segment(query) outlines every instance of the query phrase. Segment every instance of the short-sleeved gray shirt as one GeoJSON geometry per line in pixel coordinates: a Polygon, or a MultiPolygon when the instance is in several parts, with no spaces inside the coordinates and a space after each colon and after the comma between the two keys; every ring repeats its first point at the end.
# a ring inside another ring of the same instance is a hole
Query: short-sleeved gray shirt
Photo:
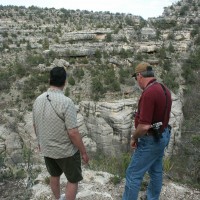
{"type": "Polygon", "coordinates": [[[55,158],[55,159],[68,157],[74,155],[78,150],[72,143],[67,134],[67,130],[72,129],[77,127],[77,117],[76,110],[74,104],[71,99],[64,95],[63,91],[56,89],[49,88],[48,90],[36,98],[33,107],[33,123],[35,126],[38,143],[40,144],[41,152],[45,157],[55,158]],[[59,115],[62,119],[57,116],[59,115]]]}

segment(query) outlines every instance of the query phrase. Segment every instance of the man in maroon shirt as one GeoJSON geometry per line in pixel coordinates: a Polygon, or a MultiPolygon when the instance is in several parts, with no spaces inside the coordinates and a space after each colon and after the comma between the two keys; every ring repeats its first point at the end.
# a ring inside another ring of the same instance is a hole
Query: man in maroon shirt
{"type": "Polygon", "coordinates": [[[148,63],[142,62],[136,66],[134,76],[138,84],[143,91],[138,104],[138,110],[135,115],[135,130],[132,135],[130,145],[135,151],[132,156],[131,161],[127,169],[126,174],[126,182],[125,189],[122,200],[137,200],[138,195],[143,177],[146,172],[148,172],[150,177],[150,181],[147,190],[147,200],[158,200],[161,191],[162,185],[162,159],[164,155],[164,150],[168,143],[170,138],[170,129],[168,125],[171,109],[172,101],[170,92],[166,86],[157,82],[154,76],[154,72],[152,66],[148,63]]]}

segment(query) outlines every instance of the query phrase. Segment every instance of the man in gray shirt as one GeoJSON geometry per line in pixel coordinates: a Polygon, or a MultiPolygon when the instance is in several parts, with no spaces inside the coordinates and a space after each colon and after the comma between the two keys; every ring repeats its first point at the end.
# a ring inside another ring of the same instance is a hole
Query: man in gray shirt
{"type": "Polygon", "coordinates": [[[76,110],[74,104],[71,99],[65,96],[63,92],[63,89],[66,83],[66,79],[67,75],[65,69],[62,67],[54,67],[50,72],[50,88],[45,92],[36,98],[33,107],[33,124],[34,128],[38,141],[39,148],[41,152],[44,157],[46,166],[49,173],[51,175],[50,180],[50,185],[53,193],[56,199],[60,199],[60,177],[62,173],[64,173],[68,181],[66,185],[66,191],[65,195],[67,200],[75,200],[78,187],[78,182],[82,180],[81,160],[80,158],[82,157],[84,163],[88,163],[89,159],[84,145],[80,134],[77,127],[77,123],[76,110]]]}

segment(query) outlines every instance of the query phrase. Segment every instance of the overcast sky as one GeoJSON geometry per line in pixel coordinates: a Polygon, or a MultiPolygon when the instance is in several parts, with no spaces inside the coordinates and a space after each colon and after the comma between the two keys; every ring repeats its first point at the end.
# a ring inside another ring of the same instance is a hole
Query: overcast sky
{"type": "Polygon", "coordinates": [[[119,12],[120,13],[130,13],[134,15],[138,15],[144,17],[142,18],[147,19],[149,17],[157,17],[161,15],[162,15],[164,7],[169,6],[178,1],[179,0],[97,0],[99,1],[91,0],[0,0],[0,5],[10,5],[23,6],[28,7],[33,5],[39,7],[46,8],[44,7],[50,8],[54,8],[58,9],[60,8],[71,9],[76,10],[76,9],[92,11],[109,11],[113,13],[119,12]]]}

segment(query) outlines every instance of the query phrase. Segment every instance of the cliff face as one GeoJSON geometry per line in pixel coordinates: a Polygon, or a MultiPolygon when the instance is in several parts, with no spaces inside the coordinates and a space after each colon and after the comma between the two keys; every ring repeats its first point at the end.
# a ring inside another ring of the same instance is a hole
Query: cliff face
{"type": "MultiPolygon", "coordinates": [[[[78,124],[79,130],[83,137],[86,145],[89,152],[101,152],[108,156],[117,156],[121,155],[129,150],[130,135],[134,128],[133,111],[137,109],[137,103],[136,99],[126,99],[110,102],[104,102],[82,101],[77,109],[78,109],[78,124]]],[[[173,128],[172,129],[171,141],[170,142],[169,147],[166,152],[168,156],[173,152],[177,142],[179,144],[181,135],[180,132],[180,128],[183,116],[182,113],[182,105],[175,95],[173,97],[173,103],[171,116],[170,123],[173,128]]],[[[22,138],[23,136],[22,132],[26,132],[27,135],[31,138],[28,142],[35,140],[35,136],[33,132],[32,123],[32,114],[31,113],[24,115],[25,122],[23,127],[21,124],[21,129],[20,133],[22,138]]],[[[10,141],[9,149],[15,149],[16,145],[12,145],[13,143],[9,138],[6,140],[10,141]]],[[[34,146],[38,144],[32,144],[34,146]]],[[[17,140],[14,141],[17,143],[17,140]]]]}
{"type": "MultiPolygon", "coordinates": [[[[141,61],[147,61],[154,67],[158,81],[164,82],[171,90],[173,99],[173,104],[170,123],[173,128],[170,144],[166,155],[177,153],[182,139],[183,129],[182,123],[184,118],[188,120],[186,128],[184,122],[184,131],[191,130],[188,112],[186,108],[190,110],[192,101],[196,99],[197,92],[192,93],[187,105],[184,104],[188,84],[194,90],[198,84],[199,62],[198,52],[199,45],[200,3],[196,0],[184,0],[164,9],[163,15],[157,18],[150,18],[146,21],[137,16],[116,13],[102,12],[92,12],[76,10],[54,9],[41,9],[33,6],[28,8],[11,6],[0,6],[0,110],[0,162],[2,177],[19,176],[21,170],[20,166],[28,165],[30,154],[36,163],[40,160],[33,150],[37,147],[32,127],[31,107],[35,97],[47,89],[48,85],[48,71],[55,66],[64,66],[68,73],[68,84],[65,90],[65,94],[74,100],[77,107],[79,129],[84,137],[84,141],[89,151],[94,152],[100,151],[108,155],[116,156],[129,150],[129,142],[131,131],[133,127],[133,112],[136,108],[140,91],[131,76],[136,64],[141,61]]],[[[191,138],[195,145],[198,144],[199,138],[198,134],[191,138]]],[[[198,170],[194,167],[195,174],[197,178],[198,170]]],[[[198,159],[194,158],[193,162],[198,164],[198,159]]],[[[199,110],[192,108],[195,113],[199,110]]],[[[194,154],[199,155],[198,149],[194,154]]],[[[195,117],[196,124],[198,123],[195,117]]]]}

